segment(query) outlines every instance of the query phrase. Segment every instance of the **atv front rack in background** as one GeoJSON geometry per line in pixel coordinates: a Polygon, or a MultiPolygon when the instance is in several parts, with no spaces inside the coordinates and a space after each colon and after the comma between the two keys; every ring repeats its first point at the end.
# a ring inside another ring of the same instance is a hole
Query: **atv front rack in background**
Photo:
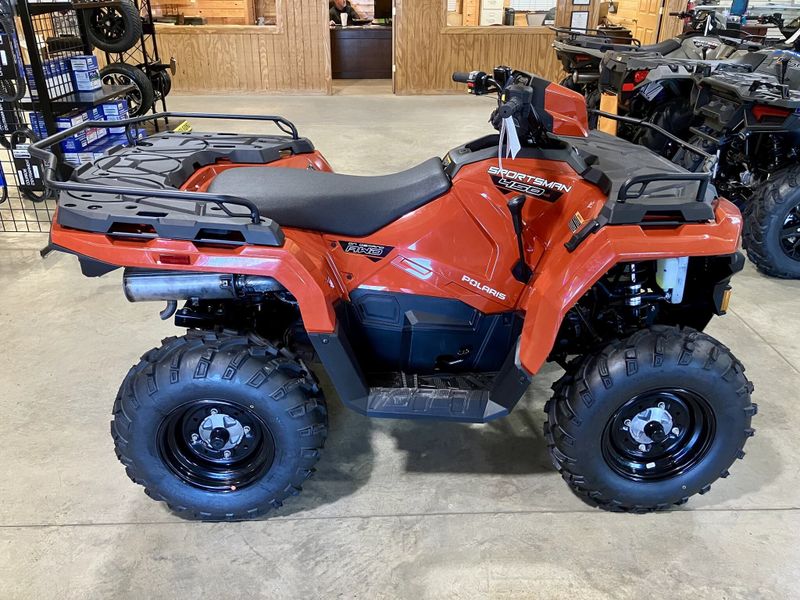
{"type": "MultiPolygon", "coordinates": [[[[672,172],[666,170],[627,177],[615,188],[607,189],[608,201],[597,217],[585,222],[564,245],[570,253],[591,235],[607,225],[674,226],[690,223],[706,222],[714,218],[709,186],[716,164],[716,157],[685,141],[655,124],[643,120],[590,109],[592,114],[633,125],[652,129],[688,151],[701,157],[708,171],[699,173],[687,172],[665,159],[658,157],[672,172]],[[694,188],[686,193],[663,199],[648,197],[647,187],[659,182],[675,182],[675,188],[694,188]]],[[[608,143],[619,139],[608,135],[608,143]]],[[[626,143],[620,140],[616,143],[626,143]]]]}
{"type": "Polygon", "coordinates": [[[222,159],[237,163],[269,163],[288,153],[297,154],[314,151],[312,142],[300,137],[294,124],[278,116],[164,112],[117,121],[88,121],[32,144],[29,148],[31,156],[43,162],[43,180],[46,186],[58,192],[58,223],[66,227],[124,237],[171,237],[193,241],[236,244],[246,243],[279,246],[283,243],[283,232],[278,224],[260,215],[257,207],[249,200],[231,195],[184,191],[179,188],[196,169],[222,159]],[[174,133],[166,132],[138,141],[128,134],[130,146],[113,147],[103,159],[74,169],[69,180],[62,177],[69,171],[50,147],[88,128],[125,127],[127,131],[143,122],[162,118],[203,119],[273,122],[286,135],[174,133]]]}

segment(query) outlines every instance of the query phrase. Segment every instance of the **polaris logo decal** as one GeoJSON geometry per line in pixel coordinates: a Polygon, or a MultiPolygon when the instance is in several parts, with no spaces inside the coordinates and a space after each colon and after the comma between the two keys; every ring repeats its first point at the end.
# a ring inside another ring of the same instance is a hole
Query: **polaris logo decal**
{"type": "Polygon", "coordinates": [[[345,253],[357,254],[365,256],[376,262],[387,256],[392,251],[394,247],[375,244],[339,240],[339,245],[340,244],[345,253]]]}
{"type": "Polygon", "coordinates": [[[500,300],[506,300],[507,297],[506,294],[500,292],[466,275],[462,276],[462,282],[466,282],[471,286],[500,300]]]}
{"type": "Polygon", "coordinates": [[[560,182],[548,180],[539,176],[513,171],[493,166],[488,168],[488,173],[496,187],[502,190],[517,192],[533,197],[542,199],[553,203],[560,198],[563,193],[568,193],[572,190],[572,186],[560,182]]]}

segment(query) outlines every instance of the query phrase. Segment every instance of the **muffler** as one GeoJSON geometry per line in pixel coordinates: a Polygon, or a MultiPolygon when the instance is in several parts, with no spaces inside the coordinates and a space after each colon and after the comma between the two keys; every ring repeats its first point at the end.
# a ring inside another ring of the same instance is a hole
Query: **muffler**
{"type": "Polygon", "coordinates": [[[218,300],[233,299],[270,292],[285,291],[284,287],[273,278],[265,276],[171,271],[145,270],[126,268],[123,277],[123,285],[126,298],[131,302],[148,301],[170,301],[196,299],[213,299],[218,300]]]}

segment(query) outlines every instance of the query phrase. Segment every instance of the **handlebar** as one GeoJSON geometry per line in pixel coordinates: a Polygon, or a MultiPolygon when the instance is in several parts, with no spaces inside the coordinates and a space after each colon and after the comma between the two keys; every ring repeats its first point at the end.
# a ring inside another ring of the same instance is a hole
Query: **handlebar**
{"type": "Polygon", "coordinates": [[[465,84],[469,82],[470,73],[464,72],[454,72],[452,75],[452,80],[457,83],[463,83],[465,84]]]}

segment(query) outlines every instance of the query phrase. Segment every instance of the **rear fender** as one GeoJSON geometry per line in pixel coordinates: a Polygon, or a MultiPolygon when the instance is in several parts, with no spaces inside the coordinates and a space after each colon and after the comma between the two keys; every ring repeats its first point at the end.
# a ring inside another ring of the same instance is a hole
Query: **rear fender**
{"type": "Polygon", "coordinates": [[[343,285],[328,259],[325,242],[319,234],[292,231],[281,247],[255,246],[249,245],[233,248],[201,246],[191,242],[156,238],[145,241],[134,241],[112,238],[102,234],[66,229],[54,222],[51,232],[51,242],[54,246],[74,254],[109,266],[138,268],[271,276],[284,286],[297,300],[306,329],[311,332],[334,332],[336,318],[333,307],[334,303],[346,295],[343,285]]]}
{"type": "Polygon", "coordinates": [[[536,374],[550,354],[565,314],[584,294],[617,263],[687,256],[720,256],[734,254],[738,249],[742,225],[741,215],[736,207],[726,200],[719,200],[715,212],[715,222],[691,224],[667,228],[643,228],[637,225],[606,226],[587,238],[573,253],[568,252],[563,244],[555,244],[546,251],[536,268],[534,277],[519,304],[526,312],[520,343],[519,360],[526,373],[536,374]]]}

